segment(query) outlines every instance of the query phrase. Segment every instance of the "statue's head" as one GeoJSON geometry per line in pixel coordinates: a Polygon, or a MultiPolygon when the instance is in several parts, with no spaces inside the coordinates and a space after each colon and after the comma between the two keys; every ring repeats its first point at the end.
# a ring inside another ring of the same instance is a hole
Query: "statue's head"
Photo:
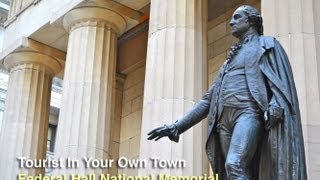
{"type": "Polygon", "coordinates": [[[242,36],[244,34],[251,28],[255,30],[259,35],[263,35],[263,30],[262,19],[261,15],[258,10],[251,6],[247,5],[243,5],[236,9],[232,16],[230,23],[232,35],[238,38],[242,36]]]}

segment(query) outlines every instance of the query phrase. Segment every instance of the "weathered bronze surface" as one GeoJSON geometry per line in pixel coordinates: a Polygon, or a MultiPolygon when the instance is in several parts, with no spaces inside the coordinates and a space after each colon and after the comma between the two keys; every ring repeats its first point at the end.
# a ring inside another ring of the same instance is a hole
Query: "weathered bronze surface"
{"type": "Polygon", "coordinates": [[[208,116],[209,123],[206,146],[206,150],[213,172],[219,174],[220,179],[263,180],[307,180],[302,129],[297,95],[291,68],[286,53],[278,41],[274,37],[263,36],[262,16],[255,8],[246,5],[240,7],[233,13],[230,23],[232,35],[238,38],[238,42],[233,45],[225,62],[220,69],[218,75],[206,94],[202,98],[188,113],[171,125],[165,125],[150,131],[148,140],[157,140],[165,136],[174,141],[179,142],[179,135],[208,116]]]}

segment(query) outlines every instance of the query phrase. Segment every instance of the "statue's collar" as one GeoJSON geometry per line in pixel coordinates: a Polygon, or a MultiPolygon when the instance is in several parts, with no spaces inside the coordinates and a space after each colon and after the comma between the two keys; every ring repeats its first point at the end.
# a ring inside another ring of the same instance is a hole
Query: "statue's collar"
{"type": "Polygon", "coordinates": [[[238,43],[241,44],[245,44],[249,42],[259,38],[259,35],[255,34],[256,33],[252,33],[247,35],[241,40],[240,39],[238,43]]]}

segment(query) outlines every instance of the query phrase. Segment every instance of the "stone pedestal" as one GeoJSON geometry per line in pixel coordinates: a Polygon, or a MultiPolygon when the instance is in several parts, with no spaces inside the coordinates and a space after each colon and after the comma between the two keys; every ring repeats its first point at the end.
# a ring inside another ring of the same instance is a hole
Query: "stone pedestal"
{"type": "Polygon", "coordinates": [[[147,141],[147,133],[157,127],[175,122],[181,116],[191,109],[207,88],[206,79],[206,47],[207,36],[206,1],[190,0],[181,0],[177,1],[167,0],[155,0],[151,2],[149,33],[146,68],[142,125],[140,148],[140,159],[145,159],[150,163],[147,168],[139,169],[139,174],[143,175],[148,174],[153,174],[166,173],[174,175],[195,175],[207,172],[207,162],[204,150],[204,145],[206,130],[206,122],[194,127],[183,134],[178,144],[164,138],[156,142],[152,141],[147,141]],[[148,161],[150,157],[156,157],[163,160],[186,160],[186,167],[182,168],[152,168],[152,164],[148,161]]]}
{"type": "Polygon", "coordinates": [[[18,173],[33,175],[44,173],[44,168],[19,168],[18,157],[24,157],[28,159],[46,159],[46,154],[47,132],[48,126],[49,110],[51,89],[53,76],[60,71],[61,67],[59,63],[50,56],[42,54],[38,52],[29,51],[13,52],[5,58],[4,65],[10,70],[10,76],[6,100],[6,104],[4,116],[4,121],[1,133],[0,146],[0,179],[16,179],[18,173]]]}
{"type": "Polygon", "coordinates": [[[64,80],[62,101],[56,142],[55,157],[64,159],[69,158],[79,161],[80,168],[63,168],[54,172],[57,174],[68,174],[72,173],[83,174],[95,173],[96,174],[106,173],[109,168],[101,169],[85,168],[83,158],[86,157],[96,159],[113,159],[110,152],[112,129],[111,124],[113,116],[114,88],[116,59],[117,37],[126,27],[126,22],[122,16],[115,12],[109,9],[97,7],[83,7],[69,11],[64,18],[64,26],[69,32],[69,36],[67,57],[64,80]]]}
{"type": "Polygon", "coordinates": [[[320,10],[319,1],[315,0],[296,0],[292,1],[288,0],[281,1],[273,0],[264,0],[262,3],[262,13],[264,20],[264,24],[265,34],[274,36],[278,39],[285,49],[289,57],[297,89],[301,113],[301,114],[305,145],[308,174],[309,179],[319,179],[320,175],[318,168],[320,165],[319,153],[320,149],[320,141],[317,134],[320,130],[320,123],[319,119],[320,115],[320,63],[319,59],[320,55],[320,27],[319,14],[320,10]]]}

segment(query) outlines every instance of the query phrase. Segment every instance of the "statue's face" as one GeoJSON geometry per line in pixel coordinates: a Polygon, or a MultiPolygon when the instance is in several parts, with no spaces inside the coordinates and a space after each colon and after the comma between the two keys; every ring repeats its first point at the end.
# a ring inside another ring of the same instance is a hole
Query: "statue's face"
{"type": "Polygon", "coordinates": [[[244,10],[240,7],[234,12],[230,21],[231,31],[232,35],[238,38],[245,34],[249,29],[250,27],[250,25],[248,17],[243,11],[244,10]]]}

